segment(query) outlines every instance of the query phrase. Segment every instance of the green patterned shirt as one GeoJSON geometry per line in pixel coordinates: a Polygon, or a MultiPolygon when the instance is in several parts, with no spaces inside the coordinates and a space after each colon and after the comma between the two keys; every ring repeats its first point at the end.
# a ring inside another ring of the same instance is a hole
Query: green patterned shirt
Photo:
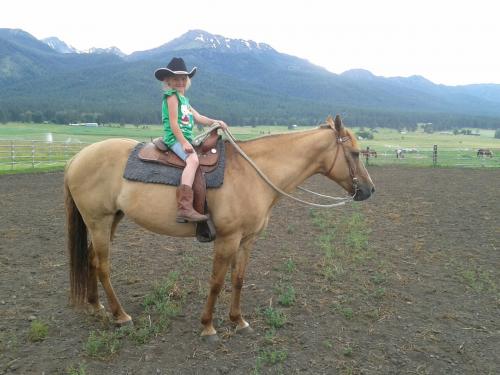
{"type": "Polygon", "coordinates": [[[164,91],[162,106],[162,120],[165,132],[164,139],[165,144],[170,147],[178,141],[175,136],[171,128],[167,100],[168,97],[175,94],[178,99],[178,116],[177,121],[184,137],[190,142],[192,141],[194,123],[194,119],[189,102],[189,99],[174,89],[164,91]]]}

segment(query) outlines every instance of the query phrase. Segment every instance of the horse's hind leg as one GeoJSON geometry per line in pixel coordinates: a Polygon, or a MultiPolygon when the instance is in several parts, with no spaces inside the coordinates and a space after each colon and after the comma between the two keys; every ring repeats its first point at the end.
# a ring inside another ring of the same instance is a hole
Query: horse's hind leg
{"type": "MultiPolygon", "coordinates": [[[[98,276],[99,258],[94,250],[92,241],[88,249],[89,255],[89,275],[87,301],[94,312],[99,312],[103,310],[104,306],[99,302],[98,291],[98,286],[97,284],[98,276]]],[[[115,231],[118,224],[123,217],[125,215],[120,211],[114,216],[110,236],[110,241],[112,241],[114,236],[115,231]]]]}
{"type": "Polygon", "coordinates": [[[232,292],[230,312],[229,316],[232,321],[237,324],[236,331],[242,333],[246,333],[252,331],[248,323],[243,318],[241,313],[240,302],[241,290],[242,290],[246,267],[247,266],[251,248],[255,238],[253,235],[251,238],[247,238],[242,241],[239,249],[232,261],[232,271],[231,275],[232,285],[232,292]]]}
{"type": "Polygon", "coordinates": [[[124,311],[112,287],[110,279],[110,270],[109,253],[112,228],[116,227],[116,216],[108,216],[96,223],[90,223],[89,228],[91,235],[93,249],[97,258],[96,270],[100,281],[105,291],[112,314],[117,324],[123,324],[132,320],[130,316],[124,311]]]}
{"type": "Polygon", "coordinates": [[[97,276],[98,258],[94,250],[92,241],[88,249],[89,255],[89,273],[87,295],[87,301],[94,314],[104,309],[103,305],[99,303],[98,291],[97,280],[97,276]]]}

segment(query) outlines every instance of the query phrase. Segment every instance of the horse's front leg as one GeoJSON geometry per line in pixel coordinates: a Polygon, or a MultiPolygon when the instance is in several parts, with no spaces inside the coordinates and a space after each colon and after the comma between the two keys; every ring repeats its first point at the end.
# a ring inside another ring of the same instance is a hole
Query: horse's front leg
{"type": "Polygon", "coordinates": [[[255,236],[253,236],[242,241],[239,249],[232,261],[232,272],[231,276],[232,284],[232,292],[230,312],[229,316],[232,322],[237,323],[236,331],[240,333],[250,333],[252,330],[247,322],[243,318],[241,312],[240,304],[241,290],[242,290],[245,273],[249,258],[251,247],[254,241],[255,236]]]}
{"type": "Polygon", "coordinates": [[[233,236],[229,238],[224,237],[215,239],[214,250],[214,255],[212,273],[210,285],[210,290],[201,320],[204,327],[201,335],[205,337],[209,337],[213,340],[216,340],[216,331],[213,325],[213,312],[216,301],[224,283],[224,279],[232,259],[239,246],[240,236],[233,236]]]}

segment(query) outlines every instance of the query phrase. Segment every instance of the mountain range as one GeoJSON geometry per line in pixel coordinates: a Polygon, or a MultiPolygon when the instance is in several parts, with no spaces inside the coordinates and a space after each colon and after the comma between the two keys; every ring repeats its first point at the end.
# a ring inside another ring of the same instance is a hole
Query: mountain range
{"type": "Polygon", "coordinates": [[[367,70],[355,69],[339,74],[333,73],[304,59],[278,52],[268,44],[240,39],[232,39],[199,30],[192,30],[156,48],[127,55],[115,47],[79,51],[55,37],[39,40],[27,32],[17,29],[0,29],[0,121],[52,121],[58,123],[82,121],[137,123],[160,123],[161,85],[153,76],[154,69],[165,65],[174,56],[182,56],[189,67],[198,66],[198,71],[188,95],[197,111],[212,117],[221,118],[232,124],[246,125],[265,124],[318,124],[330,113],[342,113],[349,125],[409,127],[419,122],[433,123],[436,128],[469,127],[500,128],[500,84],[484,84],[453,86],[437,85],[421,76],[401,77],[377,77],[367,70]]]}

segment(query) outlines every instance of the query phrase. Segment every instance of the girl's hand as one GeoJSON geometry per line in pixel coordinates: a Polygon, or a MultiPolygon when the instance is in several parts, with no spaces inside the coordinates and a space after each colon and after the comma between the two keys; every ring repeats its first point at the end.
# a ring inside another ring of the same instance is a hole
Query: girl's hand
{"type": "Polygon", "coordinates": [[[227,130],[228,129],[228,125],[223,121],[219,120],[215,121],[217,122],[222,126],[220,127],[224,130],[227,130]]]}
{"type": "Polygon", "coordinates": [[[194,152],[194,148],[193,147],[190,143],[186,141],[182,145],[184,152],[188,153],[192,153],[194,152]]]}

